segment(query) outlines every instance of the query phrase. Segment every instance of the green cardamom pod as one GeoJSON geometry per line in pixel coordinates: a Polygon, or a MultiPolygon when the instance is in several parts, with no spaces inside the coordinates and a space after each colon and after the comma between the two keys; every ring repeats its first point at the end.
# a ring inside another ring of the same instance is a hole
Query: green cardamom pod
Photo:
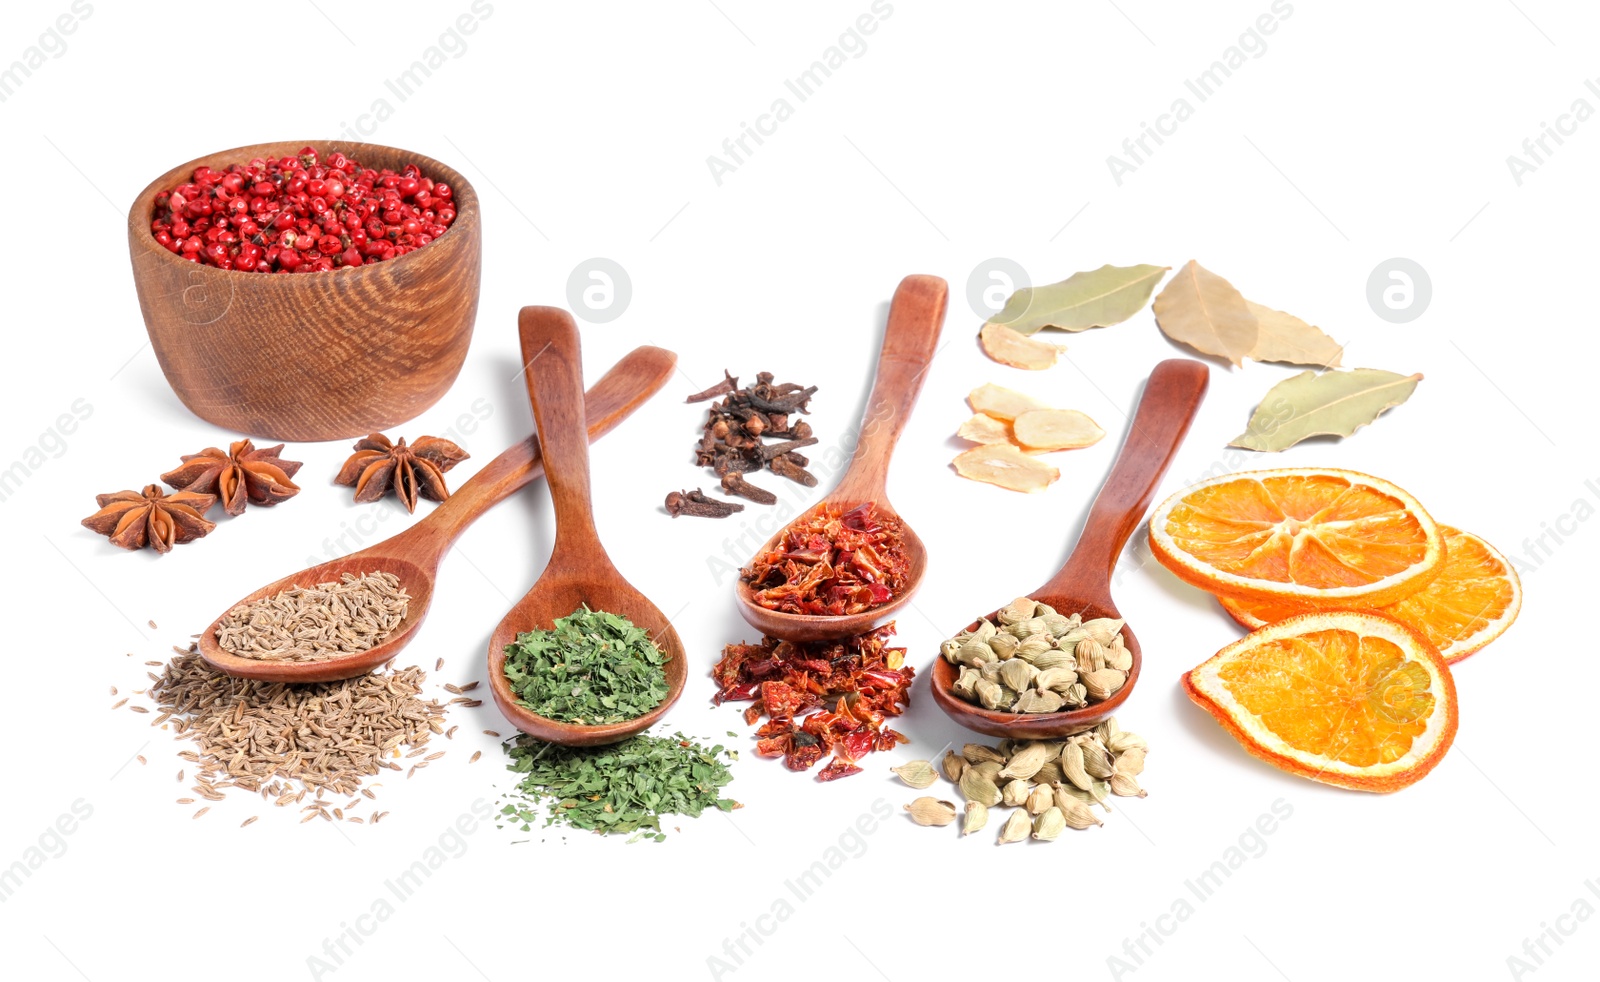
{"type": "Polygon", "coordinates": [[[1112,775],[1109,782],[1112,793],[1119,796],[1146,797],[1147,793],[1140,786],[1135,777],[1119,772],[1112,775]]]}
{"type": "Polygon", "coordinates": [[[1054,637],[1058,638],[1071,630],[1074,626],[1068,618],[1052,612],[1041,615],[1041,619],[1044,621],[1046,630],[1054,637]]]}
{"type": "Polygon", "coordinates": [[[1052,805],[1037,815],[1033,822],[1032,838],[1041,841],[1053,841],[1060,835],[1067,825],[1065,817],[1062,811],[1052,805]]]}
{"type": "Polygon", "coordinates": [[[1082,747],[1074,743],[1068,745],[1063,751],[1060,758],[1060,763],[1062,771],[1067,780],[1074,785],[1085,790],[1090,790],[1092,786],[1092,779],[1085,769],[1082,747]]]}
{"type": "Polygon", "coordinates": [[[1026,811],[1019,809],[1012,812],[1003,827],[998,837],[997,844],[1001,845],[1012,842],[1022,841],[1030,835],[1032,830],[1032,820],[1026,811]]]}
{"type": "Polygon", "coordinates": [[[1145,764],[1145,751],[1133,749],[1117,757],[1114,767],[1114,773],[1120,773],[1130,777],[1136,777],[1143,772],[1145,764]]]}
{"type": "Polygon", "coordinates": [[[1000,775],[1003,778],[1013,778],[1031,779],[1050,757],[1050,747],[1047,743],[1031,742],[1021,747],[1010,757],[1000,775]]]}
{"type": "Polygon", "coordinates": [[[1106,648],[1106,663],[1107,667],[1126,672],[1132,669],[1133,660],[1132,653],[1121,642],[1123,637],[1119,634],[1112,645],[1106,648]]]}
{"type": "Polygon", "coordinates": [[[1042,690],[1051,690],[1059,693],[1077,681],[1076,672],[1070,668],[1050,667],[1052,668],[1042,668],[1033,680],[1033,685],[1042,690]]]}
{"type": "Polygon", "coordinates": [[[1121,754],[1133,750],[1148,750],[1147,745],[1143,738],[1133,732],[1121,731],[1112,734],[1110,738],[1106,741],[1107,747],[1115,753],[1121,754]]]}
{"type": "Polygon", "coordinates": [[[925,760],[916,760],[891,769],[906,785],[918,789],[924,789],[936,782],[938,776],[931,764],[925,760]]]}
{"type": "Polygon", "coordinates": [[[1127,676],[1123,672],[1108,668],[1104,668],[1080,676],[1080,681],[1085,686],[1088,697],[1091,701],[1104,701],[1120,690],[1125,683],[1127,676]]]}
{"type": "Polygon", "coordinates": [[[1088,633],[1090,637],[1102,645],[1110,645],[1125,623],[1125,619],[1098,618],[1084,621],[1082,626],[1088,633]]]}
{"type": "Polygon", "coordinates": [[[1036,604],[1032,599],[1025,597],[1018,597],[997,612],[996,619],[1003,625],[1008,626],[1033,617],[1036,604]]]}
{"type": "Polygon", "coordinates": [[[1058,758],[1046,762],[1034,776],[1030,779],[1037,783],[1052,784],[1064,780],[1058,758]]]}
{"type": "Polygon", "coordinates": [[[989,710],[998,710],[1008,705],[1013,697],[1008,697],[1006,687],[999,683],[979,679],[974,688],[980,705],[989,710]]]}
{"type": "Polygon", "coordinates": [[[959,784],[963,772],[967,765],[966,760],[959,754],[952,750],[947,750],[941,760],[941,769],[946,779],[953,783],[959,784]]]}
{"type": "Polygon", "coordinates": [[[998,657],[988,643],[974,639],[968,641],[961,646],[955,659],[958,664],[976,668],[989,661],[997,661],[998,657]]]}
{"type": "Polygon", "coordinates": [[[1000,633],[989,639],[987,643],[990,648],[998,659],[1003,660],[1011,658],[1016,655],[1021,642],[1011,635],[1000,633]]]}
{"type": "Polygon", "coordinates": [[[995,783],[986,777],[975,768],[969,766],[963,774],[959,783],[961,794],[966,801],[976,801],[987,806],[998,805],[1002,799],[1001,792],[995,783]]]}
{"type": "Polygon", "coordinates": [[[1080,743],[1084,756],[1084,767],[1086,772],[1094,778],[1107,779],[1112,775],[1112,755],[1095,739],[1091,738],[1080,743]]]}
{"type": "Polygon", "coordinates": [[[1066,669],[1074,671],[1075,676],[1076,660],[1070,653],[1056,649],[1052,649],[1035,656],[1030,660],[1034,667],[1042,671],[1066,669]]]}
{"type": "Polygon", "coordinates": [[[1050,787],[1042,784],[1033,787],[1023,805],[1030,814],[1037,816],[1053,806],[1053,793],[1050,787]]]}
{"type": "Polygon", "coordinates": [[[1013,712],[1039,714],[1057,712],[1062,708],[1063,700],[1061,695],[1053,691],[1030,688],[1021,694],[1013,707],[1013,712]]]}
{"type": "Polygon", "coordinates": [[[945,826],[954,822],[957,814],[956,806],[951,802],[939,800],[925,795],[904,806],[917,824],[924,826],[945,826]]]}
{"type": "Polygon", "coordinates": [[[1070,794],[1062,793],[1059,788],[1054,797],[1055,805],[1063,814],[1066,825],[1076,830],[1080,830],[1103,824],[1092,811],[1088,803],[1070,794]]]}
{"type": "Polygon", "coordinates": [[[982,829],[986,824],[988,816],[988,807],[983,803],[976,801],[967,801],[966,810],[962,831],[964,837],[982,829]]]}
{"type": "Polygon", "coordinates": [[[1002,789],[1002,802],[1006,805],[1014,807],[1022,806],[1026,801],[1031,791],[1031,785],[1027,781],[1020,779],[1015,779],[1008,782],[1002,789]]]}
{"type": "Polygon", "coordinates": [[[1007,687],[1019,692],[1028,688],[1031,684],[1034,677],[1039,671],[1025,661],[1018,659],[1013,659],[1002,663],[1000,670],[1000,681],[1007,687]]]}
{"type": "Polygon", "coordinates": [[[998,762],[1003,765],[1007,758],[993,747],[977,743],[967,743],[962,747],[961,756],[970,764],[978,764],[988,761],[998,762]]]}

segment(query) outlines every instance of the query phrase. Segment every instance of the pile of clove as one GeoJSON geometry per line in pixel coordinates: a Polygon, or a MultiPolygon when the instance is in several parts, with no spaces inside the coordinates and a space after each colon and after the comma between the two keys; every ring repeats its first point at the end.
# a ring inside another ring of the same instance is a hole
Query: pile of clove
{"type": "MultiPolygon", "coordinates": [[[[696,464],[711,468],[719,477],[722,492],[762,504],[776,504],[777,495],[748,481],[745,475],[766,469],[808,487],[816,487],[817,479],[806,469],[810,460],[798,450],[818,443],[808,423],[795,417],[809,412],[808,405],[817,388],[790,383],[775,384],[772,372],[759,373],[755,384],[740,388],[737,379],[725,372],[722,382],[686,398],[689,404],[718,399],[709,409],[695,453],[696,464]]],[[[668,514],[722,518],[744,509],[742,504],[714,499],[698,490],[668,493],[665,504],[668,514]]]]}

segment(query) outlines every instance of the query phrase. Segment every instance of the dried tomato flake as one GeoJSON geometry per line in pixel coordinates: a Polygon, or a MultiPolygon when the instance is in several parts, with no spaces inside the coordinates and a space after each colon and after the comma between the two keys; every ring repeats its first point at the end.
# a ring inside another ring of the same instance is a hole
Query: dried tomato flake
{"type": "Polygon", "coordinates": [[[861,772],[855,762],[870,753],[895,747],[907,738],[885,725],[887,720],[905,712],[915,669],[904,664],[905,649],[885,646],[894,633],[893,623],[871,632],[841,641],[798,643],[764,637],[760,644],[729,644],[712,673],[719,687],[713,702],[754,700],[744,713],[746,723],[753,725],[764,715],[769,719],[756,730],[758,755],[782,758],[791,770],[807,770],[831,753],[834,758],[818,773],[818,780],[829,781],[861,772]]]}
{"type": "Polygon", "coordinates": [[[862,768],[841,758],[836,757],[818,773],[818,781],[830,781],[862,772],[862,768]]]}
{"type": "Polygon", "coordinates": [[[872,501],[842,514],[825,503],[790,526],[775,548],[757,556],[749,567],[741,570],[741,578],[752,586],[756,602],[766,608],[787,613],[818,615],[847,615],[867,611],[888,602],[903,588],[909,571],[903,543],[903,526],[897,516],[878,513],[872,501]]]}

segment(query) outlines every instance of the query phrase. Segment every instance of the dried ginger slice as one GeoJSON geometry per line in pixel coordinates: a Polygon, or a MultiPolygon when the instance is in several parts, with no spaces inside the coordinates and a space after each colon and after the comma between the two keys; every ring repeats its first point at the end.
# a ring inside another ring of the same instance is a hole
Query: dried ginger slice
{"type": "Polygon", "coordinates": [[[979,337],[981,347],[990,358],[1002,364],[1025,370],[1043,370],[1053,366],[1065,348],[1027,336],[1005,325],[991,322],[981,328],[979,337]]]}
{"type": "Polygon", "coordinates": [[[995,444],[975,447],[960,454],[954,459],[953,464],[958,474],[969,479],[1017,491],[1030,493],[1043,490],[1060,478],[1060,470],[1008,444],[995,444]]]}
{"type": "Polygon", "coordinates": [[[957,432],[957,437],[979,444],[1007,444],[1013,442],[1011,426],[1006,421],[984,413],[978,413],[962,423],[957,432]]]}
{"type": "Polygon", "coordinates": [[[989,383],[970,391],[968,401],[974,412],[984,414],[1008,422],[1012,421],[1019,415],[1030,410],[1050,408],[1043,403],[1023,393],[989,383]]]}
{"type": "Polygon", "coordinates": [[[1079,411],[1067,409],[1041,409],[1022,413],[1013,422],[1012,427],[1016,442],[1028,451],[1049,451],[1080,448],[1092,445],[1104,437],[1105,432],[1092,418],[1079,411]]]}

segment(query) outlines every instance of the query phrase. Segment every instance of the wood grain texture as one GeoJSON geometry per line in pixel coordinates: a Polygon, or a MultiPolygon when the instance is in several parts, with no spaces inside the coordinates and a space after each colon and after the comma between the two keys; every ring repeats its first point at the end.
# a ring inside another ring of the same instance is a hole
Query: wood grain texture
{"type": "MultiPolygon", "coordinates": [[[[1149,507],[1157,487],[1187,433],[1208,386],[1209,370],[1200,361],[1172,359],[1161,362],[1150,376],[1121,451],[1090,510],[1082,535],[1063,568],[1041,588],[1026,595],[1067,615],[1078,613],[1085,619],[1121,617],[1110,595],[1111,577],[1121,551],[1149,507]]],[[[1122,635],[1133,660],[1126,682],[1110,699],[1070,711],[1045,714],[1021,714],[991,711],[960,698],[952,692],[959,668],[940,655],[935,659],[929,682],[935,703],[955,721],[972,730],[993,736],[1026,739],[1052,739],[1086,731],[1116,712],[1131,693],[1142,671],[1142,652],[1131,625],[1124,624],[1122,635]]],[[[976,620],[963,629],[976,629],[976,620]]]]}
{"type": "Polygon", "coordinates": [[[665,615],[621,575],[605,552],[593,522],[587,443],[583,437],[585,406],[578,330],[569,312],[553,307],[524,307],[519,318],[524,374],[539,432],[556,519],[556,537],[550,561],[533,588],[505,616],[491,636],[488,651],[488,676],[493,698],[507,720],[523,732],[545,741],[572,746],[594,746],[619,742],[646,729],[664,716],[681,695],[687,678],[686,654],[681,639],[665,615]],[[666,657],[664,667],[668,691],[662,703],[641,717],[612,724],[578,725],[545,718],[521,705],[505,674],[506,647],[522,632],[552,628],[555,620],[570,614],[585,604],[626,618],[648,633],[666,657]]]}
{"type": "MultiPolygon", "coordinates": [[[[849,468],[822,504],[847,511],[867,501],[874,502],[881,513],[898,517],[886,494],[887,474],[893,451],[915,404],[938,344],[947,308],[948,284],[937,276],[914,274],[902,279],[892,300],[876,373],[849,468]]],[[[735,586],[739,611],[749,624],[766,635],[786,640],[804,642],[843,638],[858,635],[890,620],[911,599],[926,572],[926,546],[902,518],[903,544],[908,566],[905,586],[887,603],[859,614],[835,616],[792,614],[766,609],[755,601],[753,588],[741,579],[735,586]]],[[[787,534],[787,526],[771,538],[758,553],[769,551],[787,534]]]]}
{"type": "MultiPolygon", "coordinates": [[[[330,681],[365,674],[399,653],[414,637],[430,607],[440,563],[456,539],[477,517],[544,473],[539,438],[531,436],[496,457],[421,521],[399,534],[353,554],[281,578],[250,593],[229,608],[272,596],[291,586],[338,580],[343,573],[389,572],[399,577],[412,598],[401,627],[381,644],[362,653],[316,662],[270,662],[231,655],[215,642],[220,615],[198,638],[199,653],[214,668],[237,677],[286,682],[330,681]]],[[[633,350],[599,380],[584,400],[588,440],[598,439],[618,425],[664,386],[675,370],[676,356],[668,350],[646,346],[633,350]]]]}
{"type": "Polygon", "coordinates": [[[476,315],[481,261],[481,218],[477,193],[457,171],[419,153],[378,145],[324,140],[251,145],[211,154],[182,165],[157,178],[136,198],[128,214],[129,249],[140,306],[159,365],[178,398],[195,414],[230,431],[279,440],[312,441],[350,438],[405,422],[435,404],[453,384],[467,353],[476,315]],[[457,218],[444,235],[414,252],[385,262],[317,273],[280,275],[223,270],[178,258],[157,243],[149,229],[156,194],[187,181],[197,166],[223,167],[255,158],[292,155],[309,144],[325,155],[339,149],[366,166],[396,169],[413,162],[429,177],[454,187],[457,218]]]}

